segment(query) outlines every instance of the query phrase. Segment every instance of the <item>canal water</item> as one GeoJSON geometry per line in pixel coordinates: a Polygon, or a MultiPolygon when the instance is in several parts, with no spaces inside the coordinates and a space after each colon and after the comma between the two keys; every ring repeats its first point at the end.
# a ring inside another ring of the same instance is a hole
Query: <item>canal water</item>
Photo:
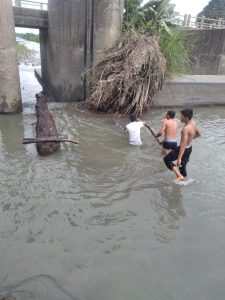
{"type": "MultiPolygon", "coordinates": [[[[20,73],[24,113],[17,115],[0,115],[0,172],[1,176],[0,193],[0,295],[8,295],[9,299],[30,299],[63,300],[71,299],[88,300],[186,300],[194,299],[203,300],[225,300],[225,202],[224,198],[225,158],[225,109],[221,107],[198,108],[194,109],[195,118],[202,131],[202,137],[194,141],[191,160],[188,166],[188,175],[190,180],[188,185],[177,185],[172,182],[173,174],[164,166],[160,148],[146,129],[142,131],[143,147],[129,146],[127,135],[114,121],[113,116],[87,112],[75,104],[59,103],[50,103],[49,108],[55,119],[59,132],[79,141],[79,145],[63,144],[58,152],[48,157],[41,157],[37,154],[35,145],[22,145],[22,138],[35,136],[34,127],[35,119],[35,93],[41,90],[33,76],[32,66],[20,66],[20,73]]],[[[157,109],[147,113],[143,116],[157,132],[165,114],[165,110],[157,109]]],[[[125,124],[129,120],[119,119],[118,123],[125,124]]],[[[175,108],[178,117],[180,109],[175,108]]]]}

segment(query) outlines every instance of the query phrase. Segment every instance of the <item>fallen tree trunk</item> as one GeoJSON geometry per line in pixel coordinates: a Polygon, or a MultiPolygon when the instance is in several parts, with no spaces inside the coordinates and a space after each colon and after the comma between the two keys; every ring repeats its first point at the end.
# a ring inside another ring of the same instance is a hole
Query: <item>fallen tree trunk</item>
{"type": "Polygon", "coordinates": [[[36,138],[23,138],[22,144],[27,144],[36,143],[37,152],[41,155],[48,155],[56,151],[60,146],[60,142],[68,142],[76,144],[79,144],[79,142],[71,139],[66,136],[59,136],[54,120],[48,109],[47,102],[47,98],[45,94],[41,92],[35,95],[37,99],[36,108],[36,114],[37,118],[36,127],[36,138]]]}
{"type": "MultiPolygon", "coordinates": [[[[47,101],[47,97],[41,92],[41,93],[36,94],[37,103],[36,104],[36,114],[37,118],[36,129],[36,138],[39,139],[46,138],[44,139],[49,138],[57,140],[59,137],[59,135],[56,127],[55,122],[51,114],[48,109],[47,101]]],[[[48,155],[54,152],[59,149],[60,145],[60,141],[51,141],[47,142],[41,141],[36,141],[36,145],[38,153],[41,155],[48,155]]]]}

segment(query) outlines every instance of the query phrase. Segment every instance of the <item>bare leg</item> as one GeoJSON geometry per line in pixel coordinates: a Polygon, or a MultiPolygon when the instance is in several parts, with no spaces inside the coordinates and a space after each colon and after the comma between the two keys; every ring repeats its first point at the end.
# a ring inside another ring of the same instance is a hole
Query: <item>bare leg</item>
{"type": "Polygon", "coordinates": [[[172,169],[173,172],[175,173],[176,177],[174,181],[174,182],[178,182],[184,180],[184,178],[177,167],[175,165],[172,169]]]}

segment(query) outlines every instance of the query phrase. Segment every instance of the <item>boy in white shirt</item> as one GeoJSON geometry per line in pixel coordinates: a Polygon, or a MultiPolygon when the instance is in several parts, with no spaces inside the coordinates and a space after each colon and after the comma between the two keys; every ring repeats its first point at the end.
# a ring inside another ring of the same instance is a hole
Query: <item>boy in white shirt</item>
{"type": "Polygon", "coordinates": [[[140,135],[140,131],[142,127],[147,123],[142,121],[141,121],[137,119],[136,115],[132,114],[130,115],[131,123],[127,124],[126,127],[126,131],[128,132],[129,136],[129,144],[134,145],[142,145],[142,143],[140,135]]]}

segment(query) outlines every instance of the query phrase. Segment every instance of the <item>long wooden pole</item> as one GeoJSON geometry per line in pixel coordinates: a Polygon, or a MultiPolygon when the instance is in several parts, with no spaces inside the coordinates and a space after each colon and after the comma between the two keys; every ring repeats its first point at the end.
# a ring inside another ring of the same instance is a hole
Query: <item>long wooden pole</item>
{"type": "Polygon", "coordinates": [[[22,143],[25,144],[35,143],[42,142],[70,142],[76,144],[80,144],[78,143],[80,142],[76,141],[66,138],[54,138],[49,137],[45,138],[24,138],[22,143]]]}
{"type": "Polygon", "coordinates": [[[151,127],[147,124],[145,124],[145,127],[149,129],[149,130],[155,139],[156,137],[157,139],[156,135],[151,127]]]}
{"type": "Polygon", "coordinates": [[[145,126],[148,130],[149,128],[149,130],[160,146],[162,145],[162,142],[159,141],[155,133],[151,127],[147,124],[145,124],[145,126]]]}

